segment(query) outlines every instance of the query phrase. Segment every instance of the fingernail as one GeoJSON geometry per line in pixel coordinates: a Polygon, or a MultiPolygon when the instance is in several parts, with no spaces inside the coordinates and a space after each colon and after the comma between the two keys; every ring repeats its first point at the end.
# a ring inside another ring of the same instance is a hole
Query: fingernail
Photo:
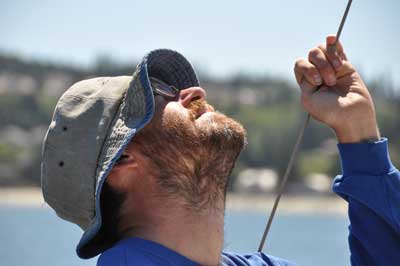
{"type": "Polygon", "coordinates": [[[318,75],[314,75],[314,82],[318,85],[320,85],[322,82],[322,80],[320,76],[318,75]]]}
{"type": "Polygon", "coordinates": [[[335,59],[335,60],[332,61],[333,66],[337,69],[341,67],[342,65],[340,61],[335,59]]]}

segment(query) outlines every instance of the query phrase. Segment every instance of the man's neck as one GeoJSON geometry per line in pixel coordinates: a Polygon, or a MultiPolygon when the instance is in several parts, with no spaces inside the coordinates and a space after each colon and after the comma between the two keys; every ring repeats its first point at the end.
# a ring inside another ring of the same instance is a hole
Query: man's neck
{"type": "Polygon", "coordinates": [[[223,243],[224,225],[224,204],[222,200],[218,207],[211,210],[193,211],[181,206],[175,202],[167,203],[165,202],[151,205],[159,207],[147,208],[143,208],[151,211],[148,213],[126,212],[121,214],[120,225],[123,237],[138,237],[156,242],[163,245],[176,252],[202,265],[212,266],[219,265],[223,243]]]}

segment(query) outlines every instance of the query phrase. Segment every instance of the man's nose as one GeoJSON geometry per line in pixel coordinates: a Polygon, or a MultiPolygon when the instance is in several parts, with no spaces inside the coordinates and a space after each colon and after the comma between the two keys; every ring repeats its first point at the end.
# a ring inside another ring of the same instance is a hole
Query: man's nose
{"type": "Polygon", "coordinates": [[[204,89],[200,87],[189,87],[191,88],[184,89],[180,91],[179,100],[179,101],[185,108],[189,107],[189,106],[191,102],[199,99],[203,99],[203,101],[206,97],[206,93],[204,89]]]}

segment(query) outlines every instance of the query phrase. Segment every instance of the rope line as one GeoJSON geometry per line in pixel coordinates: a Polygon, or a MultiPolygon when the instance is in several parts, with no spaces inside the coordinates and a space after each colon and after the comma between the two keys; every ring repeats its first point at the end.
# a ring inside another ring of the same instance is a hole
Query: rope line
{"type": "MultiPolygon", "coordinates": [[[[294,164],[296,156],[303,139],[304,133],[310,121],[311,115],[308,113],[306,118],[301,128],[294,147],[282,181],[278,191],[277,196],[275,200],[263,234],[259,245],[258,252],[262,251],[270,229],[281,197],[284,191],[289,176],[294,164]]],[[[332,46],[336,48],[337,41],[338,42],[344,25],[353,0],[349,0],[345,11],[343,16],[337,33],[335,42],[332,46]]]]}

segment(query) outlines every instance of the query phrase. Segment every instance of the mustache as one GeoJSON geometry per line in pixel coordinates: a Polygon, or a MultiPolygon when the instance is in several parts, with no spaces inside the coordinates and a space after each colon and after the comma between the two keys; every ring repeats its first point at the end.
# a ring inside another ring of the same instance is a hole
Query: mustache
{"type": "Polygon", "coordinates": [[[201,114],[205,112],[210,109],[215,109],[209,104],[208,104],[206,100],[200,98],[189,103],[188,109],[193,120],[194,120],[201,114]]]}

